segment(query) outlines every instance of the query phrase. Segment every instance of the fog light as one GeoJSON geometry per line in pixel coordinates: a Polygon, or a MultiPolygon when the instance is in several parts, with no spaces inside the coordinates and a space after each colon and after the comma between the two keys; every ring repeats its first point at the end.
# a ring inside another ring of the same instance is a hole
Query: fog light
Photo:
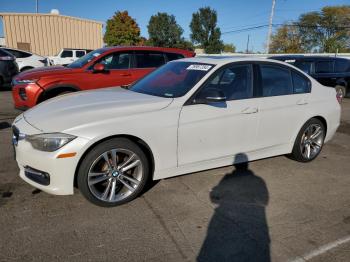
{"type": "Polygon", "coordinates": [[[19,96],[20,96],[22,100],[27,100],[27,97],[25,88],[19,88],[19,96]]]}
{"type": "Polygon", "coordinates": [[[35,169],[28,166],[25,166],[24,168],[25,176],[31,180],[39,184],[44,185],[46,186],[50,184],[50,175],[46,172],[35,169]]]}

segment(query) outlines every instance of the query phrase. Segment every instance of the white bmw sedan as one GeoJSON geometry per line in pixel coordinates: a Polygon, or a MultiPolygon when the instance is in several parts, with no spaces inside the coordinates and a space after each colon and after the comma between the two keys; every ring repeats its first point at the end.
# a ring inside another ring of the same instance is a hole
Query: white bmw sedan
{"type": "Polygon", "coordinates": [[[285,63],[265,59],[223,58],[212,57],[184,59],[171,62],[154,71],[131,86],[128,90],[121,88],[112,88],[80,92],[55,98],[41,104],[17,117],[13,124],[13,142],[21,178],[35,187],[52,194],[61,195],[73,194],[74,185],[92,203],[102,206],[114,206],[128,202],[140,194],[149,180],[156,180],[188,173],[279,155],[288,154],[298,161],[307,162],[316,158],[320,152],[324,143],[333,138],[340,121],[340,106],[334,89],[322,85],[298,69],[285,63]]]}

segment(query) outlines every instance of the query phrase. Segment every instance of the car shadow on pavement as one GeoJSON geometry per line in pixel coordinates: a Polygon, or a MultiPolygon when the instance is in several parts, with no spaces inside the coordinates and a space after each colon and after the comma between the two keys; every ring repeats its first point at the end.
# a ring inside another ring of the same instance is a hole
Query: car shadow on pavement
{"type": "Polygon", "coordinates": [[[217,186],[214,187],[210,194],[211,201],[216,205],[215,212],[210,222],[208,229],[206,238],[197,257],[197,261],[255,261],[270,262],[270,240],[266,218],[265,208],[268,204],[269,196],[267,188],[263,179],[255,175],[248,167],[248,157],[241,153],[235,156],[235,163],[240,162],[245,162],[240,164],[234,164],[235,168],[232,173],[226,174],[217,186]]]}

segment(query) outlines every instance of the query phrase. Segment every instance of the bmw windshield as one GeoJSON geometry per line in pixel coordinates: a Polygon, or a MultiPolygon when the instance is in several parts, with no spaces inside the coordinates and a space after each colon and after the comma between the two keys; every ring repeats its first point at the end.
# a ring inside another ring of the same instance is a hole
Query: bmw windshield
{"type": "Polygon", "coordinates": [[[80,58],[72,63],[66,66],[69,68],[81,68],[84,66],[96,57],[98,57],[104,53],[107,49],[103,48],[101,48],[93,51],[80,58]]]}
{"type": "Polygon", "coordinates": [[[191,89],[215,66],[211,64],[198,63],[194,62],[176,61],[178,62],[171,62],[159,68],[146,76],[134,84],[129,90],[140,93],[157,96],[164,97],[173,98],[180,97],[184,95],[191,89]]]}

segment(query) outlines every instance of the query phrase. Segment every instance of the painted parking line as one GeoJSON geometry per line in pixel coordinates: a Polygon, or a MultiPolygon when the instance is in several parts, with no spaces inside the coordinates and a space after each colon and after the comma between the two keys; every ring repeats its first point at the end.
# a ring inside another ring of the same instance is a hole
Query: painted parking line
{"type": "Polygon", "coordinates": [[[350,242],[350,235],[348,235],[333,242],[323,245],[312,251],[300,257],[297,257],[289,261],[290,262],[304,262],[323,254],[335,248],[348,242],[350,242]]]}

